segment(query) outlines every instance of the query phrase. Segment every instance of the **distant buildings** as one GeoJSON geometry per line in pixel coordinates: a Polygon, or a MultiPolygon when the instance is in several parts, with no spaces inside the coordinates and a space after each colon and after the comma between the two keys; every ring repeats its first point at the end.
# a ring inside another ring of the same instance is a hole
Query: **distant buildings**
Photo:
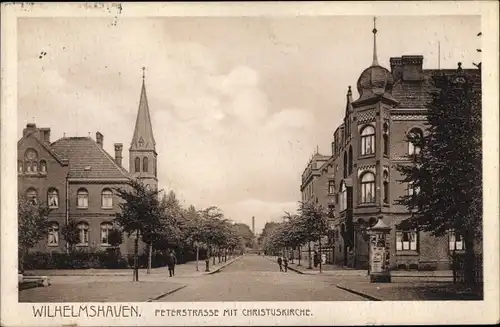
{"type": "MultiPolygon", "coordinates": [[[[374,29],[374,52],[372,65],[362,72],[357,82],[358,98],[354,100],[351,88],[347,91],[343,123],[336,128],[331,146],[332,152],[329,157],[316,153],[309,162],[302,176],[301,188],[303,201],[313,201],[324,206],[329,212],[332,230],[328,238],[328,245],[323,246],[328,261],[336,264],[366,269],[368,261],[367,229],[381,219],[391,227],[391,267],[399,269],[448,269],[450,264],[450,250],[464,250],[461,236],[451,233],[447,236],[438,238],[408,228],[401,222],[410,215],[405,207],[397,204],[396,200],[403,195],[419,191],[401,183],[402,176],[396,170],[396,165],[410,163],[411,156],[418,153],[421,149],[406,140],[409,133],[424,134],[426,118],[425,105],[430,101],[431,77],[436,72],[452,75],[465,72],[472,77],[480,77],[478,70],[439,70],[423,69],[423,56],[406,56],[390,58],[391,71],[378,64],[376,49],[376,29],[374,29]]],[[[476,83],[480,83],[480,79],[476,78],[476,83]]]]}
{"type": "MultiPolygon", "coordinates": [[[[118,199],[113,192],[113,188],[125,186],[129,178],[140,178],[150,187],[157,187],[157,157],[145,87],[143,79],[140,101],[134,133],[129,152],[130,159],[128,172],[123,165],[122,158],[123,145],[116,142],[114,158],[103,149],[104,135],[97,131],[95,141],[89,137],[63,137],[51,143],[50,128],[39,128],[34,124],[27,124],[22,137],[18,142],[18,191],[21,196],[25,196],[35,202],[42,202],[52,209],[49,218],[51,224],[47,237],[38,244],[34,251],[65,251],[66,244],[61,235],[62,229],[70,219],[76,220],[79,236],[77,248],[91,251],[109,248],[108,234],[112,226],[112,221],[119,209],[118,199]]],[[[121,247],[122,254],[133,252],[133,242],[126,240],[121,247]]]]}

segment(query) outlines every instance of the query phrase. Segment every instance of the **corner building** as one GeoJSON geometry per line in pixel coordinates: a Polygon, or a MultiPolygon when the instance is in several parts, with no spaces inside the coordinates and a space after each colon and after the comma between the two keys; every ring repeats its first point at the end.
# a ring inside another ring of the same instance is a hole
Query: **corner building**
{"type": "MultiPolygon", "coordinates": [[[[114,143],[114,158],[103,149],[104,137],[100,132],[96,133],[95,140],[90,137],[63,137],[51,143],[50,136],[50,128],[39,128],[33,123],[27,124],[22,137],[18,142],[18,194],[27,198],[34,202],[47,204],[51,210],[49,216],[50,226],[47,237],[38,243],[32,251],[49,252],[65,252],[67,246],[62,236],[62,229],[70,219],[77,221],[79,237],[77,249],[87,251],[100,251],[109,247],[108,232],[113,226],[112,222],[119,210],[119,199],[112,190],[117,187],[125,187],[131,178],[141,179],[146,185],[157,188],[157,156],[146,93],[145,83],[143,78],[139,107],[133,137],[129,151],[129,171],[123,165],[123,143],[114,143]]],[[[120,248],[122,254],[133,253],[133,240],[124,236],[124,241],[120,248]]]]}
{"type": "Polygon", "coordinates": [[[430,270],[450,268],[451,250],[464,251],[462,237],[451,232],[447,236],[434,237],[427,233],[410,229],[402,222],[410,216],[406,207],[396,204],[401,196],[419,191],[400,182],[403,178],[396,169],[399,164],[411,164],[411,156],[419,153],[419,148],[407,141],[407,134],[412,133],[424,134],[426,119],[426,105],[431,99],[432,84],[430,79],[436,73],[452,76],[466,73],[469,78],[475,79],[475,84],[480,85],[479,71],[474,69],[466,70],[443,70],[423,69],[423,56],[414,55],[390,58],[391,71],[378,64],[376,49],[376,31],[374,27],[374,48],[372,65],[363,71],[357,81],[358,98],[354,101],[351,86],[347,91],[345,112],[343,122],[335,131],[332,145],[332,157],[320,167],[323,186],[318,189],[324,193],[317,196],[333,217],[331,241],[331,262],[340,265],[364,269],[368,267],[368,238],[367,229],[381,219],[392,228],[390,233],[392,269],[409,269],[430,270]]]}

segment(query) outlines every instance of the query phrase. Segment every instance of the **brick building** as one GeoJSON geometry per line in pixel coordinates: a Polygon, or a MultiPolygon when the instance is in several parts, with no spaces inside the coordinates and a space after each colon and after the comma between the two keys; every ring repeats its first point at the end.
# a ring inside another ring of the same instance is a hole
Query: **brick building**
{"type": "MultiPolygon", "coordinates": [[[[333,217],[331,260],[336,264],[365,269],[368,265],[368,254],[367,229],[381,219],[391,227],[391,269],[448,269],[450,262],[450,250],[463,250],[463,244],[460,236],[450,232],[448,236],[436,238],[424,232],[413,231],[404,226],[403,219],[410,217],[406,207],[396,204],[401,196],[419,191],[400,182],[402,177],[396,169],[397,165],[410,163],[411,155],[419,153],[419,148],[407,141],[407,134],[412,133],[424,134],[426,118],[426,105],[431,99],[431,77],[436,73],[449,75],[464,74],[475,80],[476,85],[480,85],[479,71],[475,69],[437,70],[423,68],[423,56],[414,55],[390,58],[391,71],[378,64],[376,49],[376,31],[374,27],[374,49],[372,65],[362,72],[357,82],[358,98],[354,101],[351,87],[348,88],[343,123],[335,129],[332,145],[332,155],[316,173],[316,179],[322,183],[313,200],[323,200],[322,205],[328,209],[333,217]]],[[[303,176],[301,188],[305,186],[303,176]]]]}
{"type": "MultiPolygon", "coordinates": [[[[145,83],[143,80],[135,129],[129,152],[130,159],[128,172],[122,164],[122,143],[114,143],[115,152],[113,157],[103,149],[104,135],[97,131],[95,140],[90,137],[63,137],[51,143],[50,128],[39,128],[34,124],[27,124],[22,137],[18,142],[18,194],[36,202],[47,204],[51,210],[49,216],[50,226],[47,238],[40,242],[32,251],[65,251],[66,245],[61,235],[62,228],[71,219],[77,221],[79,233],[79,242],[76,247],[83,250],[96,251],[103,250],[109,246],[108,233],[112,226],[112,221],[119,209],[118,198],[112,190],[116,187],[124,187],[130,178],[139,178],[152,187],[157,187],[157,155],[146,94],[145,83]]],[[[125,237],[121,249],[122,253],[129,253],[133,251],[133,242],[125,237]]]]}

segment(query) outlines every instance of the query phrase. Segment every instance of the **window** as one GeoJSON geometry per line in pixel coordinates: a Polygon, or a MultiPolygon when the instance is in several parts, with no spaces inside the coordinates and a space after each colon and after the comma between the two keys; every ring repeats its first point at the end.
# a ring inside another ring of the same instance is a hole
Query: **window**
{"type": "Polygon", "coordinates": [[[37,164],[38,160],[38,156],[37,152],[33,149],[27,149],[25,153],[25,166],[26,172],[34,172],[38,171],[38,166],[37,164]]]}
{"type": "Polygon", "coordinates": [[[21,173],[25,170],[24,169],[23,163],[20,159],[18,162],[18,172],[21,173]]]}
{"type": "Polygon", "coordinates": [[[344,152],[344,156],[343,169],[343,177],[346,178],[347,178],[348,168],[348,163],[347,152],[344,152]]]}
{"type": "Polygon", "coordinates": [[[135,159],[135,172],[140,172],[140,159],[141,158],[137,157],[135,159]]]}
{"type": "Polygon", "coordinates": [[[340,187],[340,211],[347,209],[347,189],[344,181],[342,181],[340,187]]]}
{"type": "Polygon", "coordinates": [[[153,164],[154,176],[157,177],[157,162],[156,158],[154,159],[153,160],[153,164]]]}
{"type": "Polygon", "coordinates": [[[77,227],[79,234],[79,244],[77,245],[83,246],[87,246],[89,242],[89,227],[88,223],[84,222],[82,222],[78,224],[77,227]]]}
{"type": "Polygon", "coordinates": [[[328,194],[330,195],[335,194],[335,184],[334,180],[329,180],[328,183],[328,194]]]}
{"type": "Polygon", "coordinates": [[[31,188],[29,189],[28,189],[26,193],[26,197],[29,202],[33,204],[37,204],[38,200],[38,194],[36,190],[37,189],[31,188]]]}
{"type": "Polygon", "coordinates": [[[373,126],[369,125],[365,127],[364,127],[361,132],[361,155],[375,154],[375,130],[373,126]]]}
{"type": "Polygon", "coordinates": [[[58,208],[58,192],[55,188],[51,188],[48,190],[47,197],[47,201],[49,208],[58,208]]]}
{"type": "Polygon", "coordinates": [[[353,170],[353,155],[352,146],[349,147],[348,162],[348,174],[351,175],[353,170]]]}
{"type": "Polygon", "coordinates": [[[375,199],[375,176],[372,172],[367,172],[362,175],[361,180],[361,203],[373,203],[375,199]]]}
{"type": "Polygon", "coordinates": [[[417,249],[417,233],[414,231],[396,231],[396,250],[399,251],[416,251],[417,249]]]}
{"type": "Polygon", "coordinates": [[[88,197],[89,195],[87,190],[83,188],[82,188],[77,191],[77,207],[80,208],[88,208],[88,197]]]}
{"type": "Polygon", "coordinates": [[[111,190],[109,189],[104,189],[101,194],[101,204],[102,208],[112,208],[113,206],[113,194],[111,190]]]}
{"type": "Polygon", "coordinates": [[[420,187],[418,186],[414,186],[414,184],[413,182],[409,182],[407,185],[408,196],[413,196],[413,194],[418,195],[420,191],[420,187]]]}
{"type": "Polygon", "coordinates": [[[335,154],[335,143],[333,142],[332,141],[331,146],[332,156],[336,155],[335,154]]]}
{"type": "Polygon", "coordinates": [[[385,122],[383,126],[383,154],[388,156],[389,154],[389,136],[388,134],[389,126],[387,122],[385,122]]]}
{"type": "Polygon", "coordinates": [[[422,131],[418,128],[413,128],[409,131],[408,136],[409,140],[410,139],[408,143],[408,153],[410,156],[417,155],[420,153],[421,148],[420,144],[422,141],[423,135],[422,131]]]}
{"type": "Polygon", "coordinates": [[[110,223],[102,223],[101,226],[101,245],[109,246],[109,233],[112,228],[112,224],[110,223]]]}
{"type": "Polygon", "coordinates": [[[47,164],[45,160],[41,160],[40,163],[40,170],[42,173],[46,173],[47,171],[47,164]]]}
{"type": "Polygon", "coordinates": [[[54,222],[49,225],[48,234],[48,246],[58,246],[59,242],[59,224],[55,222],[54,222]]]}
{"type": "Polygon", "coordinates": [[[449,250],[452,251],[458,250],[456,251],[464,250],[465,248],[465,244],[463,239],[463,235],[455,231],[451,230],[450,232],[449,230],[449,250]]]}
{"type": "Polygon", "coordinates": [[[143,172],[148,172],[148,159],[149,158],[145,157],[143,159],[143,172]]]}
{"type": "Polygon", "coordinates": [[[383,182],[383,202],[384,204],[388,204],[389,202],[389,175],[387,171],[384,171],[383,176],[384,181],[383,182]]]}

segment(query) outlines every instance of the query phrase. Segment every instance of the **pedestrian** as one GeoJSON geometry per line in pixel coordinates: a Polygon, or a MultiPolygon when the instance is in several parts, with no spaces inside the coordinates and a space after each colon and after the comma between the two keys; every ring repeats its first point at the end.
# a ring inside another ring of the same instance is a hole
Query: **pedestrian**
{"type": "Polygon", "coordinates": [[[314,254],[314,267],[316,268],[319,264],[319,256],[318,252],[315,251],[314,254]]]}
{"type": "Polygon", "coordinates": [[[286,256],[284,256],[283,265],[284,263],[284,271],[287,272],[288,264],[288,260],[286,256]]]}
{"type": "Polygon", "coordinates": [[[168,256],[167,261],[168,268],[169,272],[169,276],[172,277],[175,275],[175,265],[177,262],[177,260],[173,251],[171,251],[168,256]]]}
{"type": "Polygon", "coordinates": [[[277,260],[278,266],[279,264],[280,272],[284,271],[283,270],[282,265],[282,259],[280,255],[277,260]]]}

